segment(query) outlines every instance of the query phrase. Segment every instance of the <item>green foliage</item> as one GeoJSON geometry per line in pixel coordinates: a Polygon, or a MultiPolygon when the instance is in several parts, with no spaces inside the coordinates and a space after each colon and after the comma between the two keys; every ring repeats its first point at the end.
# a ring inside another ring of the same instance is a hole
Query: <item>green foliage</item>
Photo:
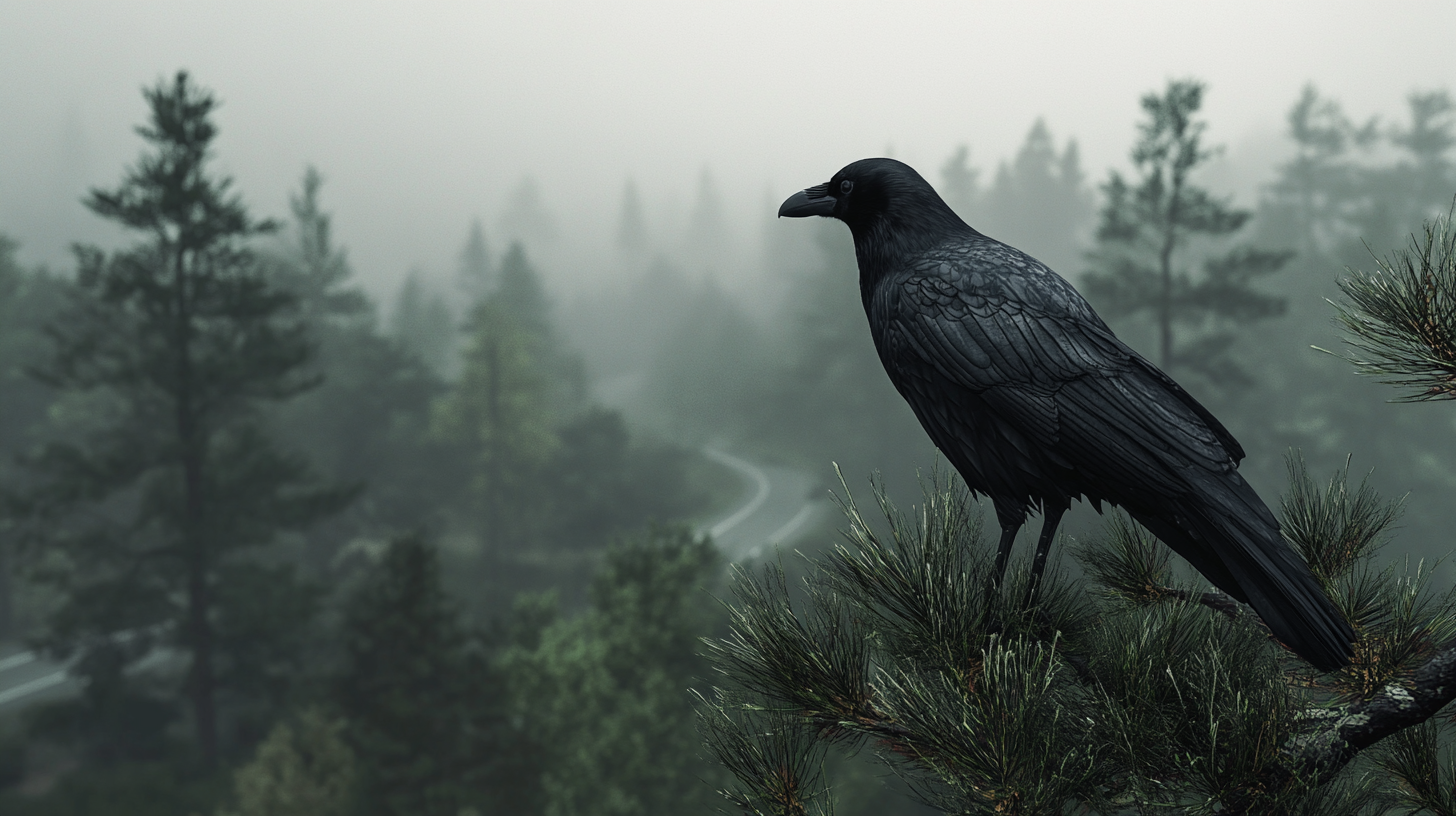
{"type": "Polygon", "coordinates": [[[1378,767],[1396,781],[1393,799],[1397,805],[1410,811],[1442,816],[1456,816],[1456,765],[1449,756],[1442,757],[1440,734],[1449,730],[1446,723],[1428,720],[1398,733],[1383,743],[1377,761],[1378,767]]]}
{"type": "MultiPolygon", "coordinates": [[[[54,395],[45,386],[27,375],[26,368],[44,352],[45,340],[42,327],[54,317],[62,303],[63,283],[42,270],[25,270],[15,258],[17,243],[0,233],[0,395],[0,485],[13,485],[23,477],[14,466],[18,455],[38,442],[38,431],[45,426],[46,413],[54,395]]],[[[15,539],[8,533],[4,509],[4,489],[0,487],[0,638],[11,638],[30,621],[33,611],[19,608],[18,563],[15,539]]]]}
{"type": "Polygon", "coordinates": [[[560,444],[554,428],[564,406],[563,383],[557,376],[563,360],[551,334],[545,298],[541,285],[520,244],[514,244],[502,264],[499,288],[475,307],[465,325],[468,338],[460,381],[436,406],[434,428],[439,438],[464,448],[471,460],[470,489],[480,510],[477,525],[488,552],[498,552],[533,539],[535,514],[531,512],[536,476],[560,444]]]}
{"type": "Polygon", "coordinates": [[[297,298],[299,319],[307,324],[317,349],[308,367],[322,377],[322,384],[275,410],[274,425],[293,446],[303,451],[321,474],[362,491],[358,500],[309,539],[301,556],[304,565],[315,575],[327,575],[339,547],[358,537],[382,538],[435,521],[437,501],[462,474],[462,458],[429,436],[431,406],[445,386],[429,366],[398,342],[379,334],[374,305],[356,283],[346,253],[332,241],[331,216],[322,208],[322,176],[309,167],[291,201],[293,217],[285,236],[267,257],[271,278],[297,298]]]}
{"type": "Polygon", "coordinates": [[[1162,94],[1147,94],[1141,101],[1147,117],[1139,126],[1140,136],[1131,157],[1139,177],[1133,184],[1114,171],[1103,188],[1106,198],[1093,254],[1094,269],[1083,277],[1084,288],[1101,311],[1112,318],[1145,315],[1155,328],[1159,352],[1157,361],[1164,370],[1183,368],[1226,384],[1250,384],[1249,376],[1228,354],[1238,326],[1284,313],[1285,300],[1255,290],[1253,283],[1282,269],[1293,253],[1238,246],[1218,256],[1203,251],[1208,240],[1231,237],[1251,218],[1249,211],[1236,209],[1193,182],[1191,175],[1217,152],[1202,143],[1207,124],[1195,117],[1202,104],[1204,85],[1193,80],[1171,81],[1162,94]],[[1192,272],[1191,263],[1202,259],[1202,273],[1192,272]]]}
{"type": "Polygon", "coordinates": [[[547,816],[586,814],[650,814],[707,809],[703,801],[710,792],[699,780],[713,776],[712,769],[698,758],[689,688],[697,683],[707,667],[695,653],[699,638],[713,629],[712,601],[703,591],[719,571],[718,555],[711,543],[680,528],[655,528],[644,535],[626,540],[609,549],[592,585],[590,608],[576,617],[559,619],[540,631],[538,642],[513,646],[502,658],[519,716],[547,752],[541,779],[547,816]]]}
{"type": "Polygon", "coordinates": [[[1256,618],[1221,593],[1199,591],[1174,577],[1168,549],[1116,513],[1104,533],[1076,550],[1091,586],[1050,572],[1037,602],[1027,607],[1023,567],[999,590],[986,579],[995,543],[982,534],[979,512],[959,486],[931,483],[913,517],[899,512],[876,490],[884,519],[873,523],[848,499],[846,543],[810,562],[802,586],[790,588],[781,569],[770,565],[761,578],[738,572],[728,635],[708,644],[723,686],[700,700],[701,728],[708,746],[739,782],[722,793],[743,812],[759,814],[830,812],[829,786],[821,779],[827,747],[854,752],[868,745],[910,781],[918,799],[945,813],[1367,813],[1380,802],[1379,780],[1358,764],[1306,767],[1294,758],[1325,720],[1324,708],[1398,682],[1456,636],[1456,605],[1428,590],[1425,570],[1403,577],[1388,569],[1371,582],[1370,556],[1397,514],[1365,485],[1350,490],[1345,472],[1319,487],[1291,466],[1290,526],[1338,598],[1359,584],[1370,587],[1365,616],[1352,616],[1361,637],[1353,667],[1319,679],[1273,642],[1256,618]]]}
{"type": "Polygon", "coordinates": [[[506,733],[500,687],[475,639],[463,628],[458,611],[441,587],[437,557],[432,547],[415,536],[394,540],[344,603],[342,629],[343,663],[334,679],[331,698],[347,722],[347,736],[358,760],[362,812],[406,816],[454,816],[464,807],[482,804],[494,760],[507,764],[521,758],[516,746],[492,742],[506,733]]]}
{"type": "Polygon", "coordinates": [[[355,793],[356,762],[352,751],[343,739],[344,722],[330,719],[317,709],[306,709],[292,722],[279,722],[259,746],[252,761],[234,771],[234,793],[237,803],[237,810],[218,810],[219,816],[349,816],[355,793]]]}
{"type": "Polygon", "coordinates": [[[1355,272],[1338,282],[1345,301],[1336,305],[1338,321],[1350,336],[1345,340],[1352,349],[1348,357],[1360,373],[1381,377],[1381,382],[1411,390],[1399,398],[1406,401],[1456,398],[1456,232],[1450,216],[1423,224],[1423,239],[1412,238],[1410,248],[1377,260],[1377,270],[1372,273],[1355,272]]]}
{"type": "Polygon", "coordinates": [[[1403,501],[1381,502],[1372,486],[1364,478],[1353,494],[1348,488],[1348,459],[1343,470],[1334,476],[1322,490],[1310,478],[1302,455],[1292,451],[1286,458],[1290,488],[1281,500],[1282,529],[1286,538],[1306,561],[1317,578],[1327,586],[1336,576],[1348,574],[1357,562],[1368,557],[1384,543],[1382,536],[1400,517],[1403,501]],[[1339,546],[1330,546],[1329,542],[1338,542],[1339,546]]]}
{"type": "Polygon", "coordinates": [[[214,773],[200,776],[183,772],[173,763],[157,761],[138,761],[109,767],[85,767],[60,779],[53,789],[40,796],[26,796],[17,792],[0,793],[0,811],[10,816],[144,816],[200,814],[211,812],[226,790],[227,780],[222,773],[214,773]]]}
{"type": "MultiPolygon", "coordinates": [[[[54,439],[28,459],[28,488],[17,503],[35,577],[59,595],[45,640],[53,650],[109,650],[134,662],[150,650],[113,646],[117,639],[157,646],[151,633],[161,632],[190,659],[186,689],[201,756],[208,763],[218,755],[217,694],[232,656],[218,637],[219,616],[235,614],[218,606],[257,549],[274,542],[280,531],[300,529],[346,505],[351,492],[317,486],[303,460],[276,447],[263,419],[263,405],[295,397],[318,382],[304,369],[313,349],[305,326],[294,318],[295,296],[272,286],[245,241],[274,227],[252,219],[226,179],[210,173],[214,97],[181,74],[146,91],[150,123],[137,131],[152,145],[114,191],[94,190],[86,203],[96,214],[141,233],[138,245],[109,256],[96,247],[77,248],[78,269],[69,311],[48,328],[53,353],[33,371],[61,394],[54,439]]],[[[303,591],[284,567],[273,572],[274,594],[303,591]]],[[[306,618],[273,619],[285,629],[308,624],[306,618]]],[[[283,632],[253,632],[268,639],[283,632]]]]}

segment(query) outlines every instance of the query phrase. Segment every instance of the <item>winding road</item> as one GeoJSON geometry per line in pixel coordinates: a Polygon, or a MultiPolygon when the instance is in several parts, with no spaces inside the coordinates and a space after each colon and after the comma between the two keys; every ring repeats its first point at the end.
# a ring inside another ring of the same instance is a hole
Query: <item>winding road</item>
{"type": "MultiPolygon", "coordinates": [[[[808,531],[829,507],[829,502],[821,496],[815,496],[819,483],[806,473],[787,468],[756,464],[718,449],[704,449],[705,455],[739,474],[750,489],[746,501],[721,519],[699,530],[709,535],[731,561],[740,562],[771,555],[774,547],[792,543],[796,536],[808,531]]],[[[80,690],[80,683],[69,675],[67,664],[56,662],[16,644],[0,644],[0,712],[75,694],[80,690]]]]}
{"type": "Polygon", "coordinates": [[[819,481],[810,475],[790,468],[755,464],[716,448],[704,448],[705,456],[736,471],[753,490],[750,498],[730,514],[700,531],[709,535],[731,561],[739,562],[772,554],[774,547],[792,543],[798,535],[808,531],[830,506],[819,481]]]}

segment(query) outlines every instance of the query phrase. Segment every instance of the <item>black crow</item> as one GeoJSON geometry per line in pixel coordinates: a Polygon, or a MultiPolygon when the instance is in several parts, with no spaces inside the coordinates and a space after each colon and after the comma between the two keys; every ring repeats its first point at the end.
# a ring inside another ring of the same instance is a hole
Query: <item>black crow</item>
{"type": "Polygon", "coordinates": [[[991,498],[1002,530],[995,572],[1002,577],[1013,539],[1032,508],[1045,515],[1033,563],[1033,583],[1040,575],[1059,520],[1074,497],[1119,505],[1223,591],[1254,608],[1277,638],[1319,670],[1332,671],[1349,664],[1355,635],[1306,566],[1281,536],[1278,521],[1235,468],[1244,455],[1241,446],[1212,414],[1162,371],[1120,341],[1071,285],[1039,261],[968,226],[912,167],[891,159],[863,159],[840,170],[829,182],[798,192],[782,204],[778,215],[835,217],[850,227],[858,262],[862,300],[877,351],[892,382],[972,491],[991,498]]]}

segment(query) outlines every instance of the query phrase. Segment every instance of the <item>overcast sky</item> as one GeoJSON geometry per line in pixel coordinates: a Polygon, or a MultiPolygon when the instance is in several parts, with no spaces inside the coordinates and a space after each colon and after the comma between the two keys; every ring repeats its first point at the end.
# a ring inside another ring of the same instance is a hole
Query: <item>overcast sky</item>
{"type": "MultiPolygon", "coordinates": [[[[583,267],[609,243],[625,179],[636,178],[651,217],[682,211],[707,167],[744,232],[761,227],[749,217],[798,188],[822,181],[848,161],[890,151],[938,182],[937,168],[957,144],[966,143],[984,174],[1015,151],[1036,116],[1045,116],[1058,142],[1074,135],[1094,181],[1124,162],[1138,115],[1137,98],[1172,77],[1195,76],[1211,85],[1205,109],[1213,141],[1226,143],[1235,181],[1251,189],[1266,171],[1300,86],[1311,80],[1354,115],[1399,118],[1412,88],[1456,87],[1456,2],[833,2],[394,2],[85,2],[0,0],[0,230],[21,241],[23,260],[64,266],[72,239],[116,242],[78,202],[90,185],[113,185],[142,148],[131,129],[146,115],[138,89],[184,67],[222,99],[218,158],[258,215],[281,215],[306,163],[326,175],[325,203],[360,275],[376,292],[390,291],[409,267],[449,271],[472,217],[494,230],[509,192],[530,175],[574,248],[555,263],[583,267]]],[[[574,270],[547,269],[560,282],[574,270]]]]}

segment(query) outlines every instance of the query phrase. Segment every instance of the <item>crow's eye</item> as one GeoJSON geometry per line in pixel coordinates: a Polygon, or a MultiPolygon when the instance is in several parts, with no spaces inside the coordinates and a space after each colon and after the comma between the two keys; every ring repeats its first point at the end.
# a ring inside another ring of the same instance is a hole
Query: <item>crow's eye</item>
{"type": "Polygon", "coordinates": [[[854,186],[852,180],[842,180],[840,187],[841,194],[846,194],[850,193],[854,186]]]}

